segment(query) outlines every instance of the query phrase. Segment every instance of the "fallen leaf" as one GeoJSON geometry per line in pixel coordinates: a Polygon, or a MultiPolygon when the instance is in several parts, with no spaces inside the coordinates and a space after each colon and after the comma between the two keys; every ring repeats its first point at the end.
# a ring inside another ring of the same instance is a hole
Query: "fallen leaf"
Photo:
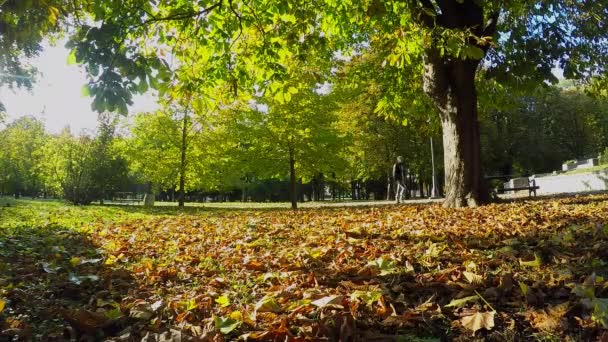
{"type": "Polygon", "coordinates": [[[541,310],[535,311],[530,312],[526,315],[532,326],[537,329],[549,332],[555,331],[560,328],[563,328],[567,323],[562,320],[567,311],[569,307],[569,303],[567,302],[554,306],[550,307],[545,310],[541,310]]]}
{"type": "Polygon", "coordinates": [[[452,299],[449,304],[448,304],[444,307],[461,307],[468,303],[469,302],[474,301],[478,301],[479,299],[480,298],[476,295],[472,296],[470,296],[457,299],[452,299]]]}
{"type": "Polygon", "coordinates": [[[283,310],[279,304],[278,304],[274,298],[270,297],[265,297],[256,303],[254,308],[256,312],[264,312],[281,313],[283,310]]]}
{"type": "Polygon", "coordinates": [[[495,311],[488,312],[477,312],[472,315],[466,316],[461,318],[461,322],[464,327],[470,330],[474,333],[481,329],[491,330],[494,326],[494,319],[495,311]]]}
{"type": "Polygon", "coordinates": [[[472,272],[467,271],[463,271],[463,274],[465,278],[469,283],[473,284],[478,285],[483,283],[483,277],[476,274],[472,272]]]}
{"type": "Polygon", "coordinates": [[[534,260],[529,261],[525,261],[521,259],[519,259],[519,262],[521,266],[531,267],[535,268],[539,268],[542,264],[542,261],[540,257],[536,254],[534,254],[534,260]]]}
{"type": "Polygon", "coordinates": [[[342,307],[341,304],[344,298],[343,296],[327,296],[322,298],[321,298],[311,302],[312,305],[322,308],[329,306],[340,307],[342,307]]]}
{"type": "Polygon", "coordinates": [[[214,316],[214,324],[216,329],[218,330],[223,334],[228,334],[239,327],[241,323],[240,321],[233,319],[229,317],[224,317],[214,316]]]}

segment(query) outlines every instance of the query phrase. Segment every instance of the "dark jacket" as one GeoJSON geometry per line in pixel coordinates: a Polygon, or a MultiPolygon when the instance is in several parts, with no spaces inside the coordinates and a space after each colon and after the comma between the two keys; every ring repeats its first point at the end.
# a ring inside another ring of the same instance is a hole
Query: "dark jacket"
{"type": "Polygon", "coordinates": [[[393,164],[393,169],[392,174],[395,181],[404,181],[406,177],[405,167],[403,163],[397,163],[393,164]]]}

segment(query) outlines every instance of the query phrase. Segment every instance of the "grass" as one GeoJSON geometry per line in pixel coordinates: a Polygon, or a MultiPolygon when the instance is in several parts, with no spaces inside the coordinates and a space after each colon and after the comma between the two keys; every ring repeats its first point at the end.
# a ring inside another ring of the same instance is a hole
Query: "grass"
{"type": "Polygon", "coordinates": [[[608,164],[602,164],[604,165],[600,165],[589,168],[581,169],[577,169],[569,171],[563,173],[559,173],[559,175],[571,175],[596,172],[601,172],[607,170],[608,170],[608,164]]]}

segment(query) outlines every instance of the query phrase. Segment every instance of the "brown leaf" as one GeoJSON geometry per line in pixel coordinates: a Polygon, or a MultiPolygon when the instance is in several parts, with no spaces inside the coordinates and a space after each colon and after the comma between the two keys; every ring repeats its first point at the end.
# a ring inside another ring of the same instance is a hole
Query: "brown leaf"
{"type": "Polygon", "coordinates": [[[561,328],[562,329],[566,328],[567,322],[563,318],[567,311],[569,307],[569,302],[564,303],[550,307],[545,310],[541,310],[530,312],[526,315],[529,320],[531,325],[535,328],[541,330],[550,332],[555,331],[561,328]]]}

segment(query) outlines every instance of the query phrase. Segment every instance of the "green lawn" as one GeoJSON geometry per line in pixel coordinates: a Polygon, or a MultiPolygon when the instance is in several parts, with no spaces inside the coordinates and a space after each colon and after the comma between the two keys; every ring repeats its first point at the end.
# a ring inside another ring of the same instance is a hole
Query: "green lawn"
{"type": "Polygon", "coordinates": [[[594,167],[582,169],[573,170],[562,173],[559,174],[561,175],[569,175],[587,173],[594,172],[598,172],[608,170],[608,164],[602,164],[604,165],[599,165],[594,167]]]}

